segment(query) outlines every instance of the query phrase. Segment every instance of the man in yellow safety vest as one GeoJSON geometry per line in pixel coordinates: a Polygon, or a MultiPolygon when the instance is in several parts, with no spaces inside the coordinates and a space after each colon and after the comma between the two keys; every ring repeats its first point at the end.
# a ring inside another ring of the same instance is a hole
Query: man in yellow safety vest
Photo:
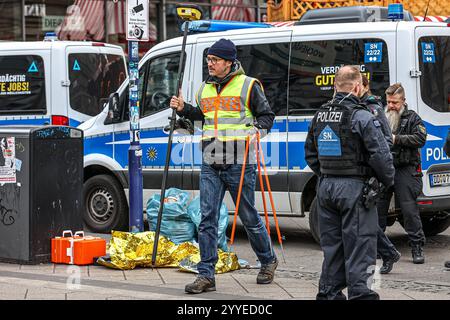
{"type": "MultiPolygon", "coordinates": [[[[200,180],[200,195],[201,219],[198,235],[201,257],[201,261],[197,266],[199,274],[194,282],[186,285],[185,291],[189,293],[199,293],[215,290],[215,265],[217,261],[219,211],[224,197],[225,191],[229,191],[235,203],[237,199],[246,139],[253,136],[258,130],[267,131],[272,128],[274,115],[264,94],[261,83],[256,79],[246,76],[237,58],[237,51],[233,41],[221,38],[208,49],[206,60],[209,76],[199,89],[196,96],[197,108],[184,102],[182,95],[171,97],[170,106],[177,110],[177,114],[195,122],[201,121],[203,130],[202,139],[202,162],[200,180]]],[[[270,242],[266,229],[254,205],[255,199],[256,164],[250,162],[246,164],[239,208],[239,216],[244,225],[251,245],[261,264],[261,268],[257,278],[258,285],[272,283],[278,262],[270,242]]]]}

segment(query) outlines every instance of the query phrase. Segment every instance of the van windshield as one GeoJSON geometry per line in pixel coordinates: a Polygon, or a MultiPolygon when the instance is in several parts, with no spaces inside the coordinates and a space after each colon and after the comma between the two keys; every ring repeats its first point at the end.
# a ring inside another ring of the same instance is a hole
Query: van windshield
{"type": "Polygon", "coordinates": [[[0,115],[6,114],[46,113],[46,108],[45,79],[44,64],[42,57],[35,55],[11,55],[7,56],[0,56],[0,115]]]}
{"type": "Polygon", "coordinates": [[[436,111],[441,112],[450,112],[450,36],[426,36],[419,39],[418,45],[420,70],[423,73],[420,79],[421,91],[421,95],[423,102],[436,111]]]}
{"type": "Polygon", "coordinates": [[[103,104],[108,100],[110,94],[116,91],[125,79],[127,75],[124,61],[122,56],[110,54],[82,53],[69,54],[68,62],[70,86],[69,90],[70,94],[70,104],[72,109],[84,114],[91,116],[95,116],[101,112],[103,108],[103,104]]]}

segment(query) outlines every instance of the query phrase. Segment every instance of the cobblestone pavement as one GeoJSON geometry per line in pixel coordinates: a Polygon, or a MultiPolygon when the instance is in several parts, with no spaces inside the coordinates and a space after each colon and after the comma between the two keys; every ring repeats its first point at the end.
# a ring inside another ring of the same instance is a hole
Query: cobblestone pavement
{"type": "MultiPolygon", "coordinates": [[[[184,286],[195,278],[195,274],[182,272],[172,268],[161,268],[157,269],[145,268],[123,271],[110,269],[100,266],[86,266],[82,267],[50,264],[32,265],[24,265],[0,263],[0,299],[33,300],[37,299],[56,300],[128,300],[132,299],[205,300],[279,299],[284,300],[294,299],[309,300],[315,299],[322,260],[322,254],[320,248],[311,237],[307,224],[307,219],[291,218],[280,218],[280,226],[285,239],[283,244],[285,261],[283,260],[279,245],[275,243],[274,248],[280,260],[274,283],[267,285],[256,285],[257,269],[244,269],[220,275],[216,279],[217,291],[199,295],[189,295],[184,293],[184,286]]],[[[422,265],[412,264],[406,236],[400,225],[395,225],[387,233],[402,254],[401,260],[395,264],[392,272],[388,275],[379,275],[374,277],[375,289],[384,300],[450,300],[450,271],[443,267],[444,260],[450,259],[450,231],[429,239],[425,249],[426,263],[422,265]]],[[[242,227],[238,226],[234,249],[240,258],[246,260],[254,267],[257,263],[242,227]]]]}

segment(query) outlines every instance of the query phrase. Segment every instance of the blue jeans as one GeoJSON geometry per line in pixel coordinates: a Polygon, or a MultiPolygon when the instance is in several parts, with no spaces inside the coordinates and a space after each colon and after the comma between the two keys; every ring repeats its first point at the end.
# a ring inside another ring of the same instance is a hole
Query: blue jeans
{"type": "MultiPolygon", "coordinates": [[[[236,164],[231,165],[225,170],[217,170],[206,164],[202,164],[200,180],[200,195],[201,219],[198,236],[200,250],[201,260],[197,267],[200,276],[204,276],[213,279],[215,272],[215,268],[218,258],[217,252],[218,248],[218,222],[220,209],[226,190],[230,192],[232,199],[236,204],[241,174],[242,165],[236,164]]],[[[254,205],[255,197],[256,165],[247,165],[245,171],[243,184],[238,213],[246,231],[251,245],[261,264],[264,265],[271,263],[276,258],[269,239],[266,228],[254,205]]]]}

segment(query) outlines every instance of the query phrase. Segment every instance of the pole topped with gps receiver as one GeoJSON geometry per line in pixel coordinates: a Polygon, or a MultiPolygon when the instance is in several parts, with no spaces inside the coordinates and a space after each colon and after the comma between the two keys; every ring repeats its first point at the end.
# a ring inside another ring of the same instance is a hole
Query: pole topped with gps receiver
{"type": "MultiPolygon", "coordinates": [[[[183,21],[184,28],[183,37],[178,75],[177,90],[175,94],[178,96],[181,90],[185,66],[185,50],[188,31],[190,21],[195,21],[201,19],[202,15],[202,12],[199,6],[192,4],[179,4],[176,9],[177,17],[183,21]]],[[[152,254],[152,259],[151,263],[152,267],[156,267],[156,260],[162,216],[164,204],[167,178],[171,155],[173,134],[176,118],[176,111],[174,108],[172,111],[171,117],[169,117],[170,123],[170,128],[167,147],[165,167],[163,175],[160,200],[160,204],[155,232],[154,244],[152,254]]]]}

